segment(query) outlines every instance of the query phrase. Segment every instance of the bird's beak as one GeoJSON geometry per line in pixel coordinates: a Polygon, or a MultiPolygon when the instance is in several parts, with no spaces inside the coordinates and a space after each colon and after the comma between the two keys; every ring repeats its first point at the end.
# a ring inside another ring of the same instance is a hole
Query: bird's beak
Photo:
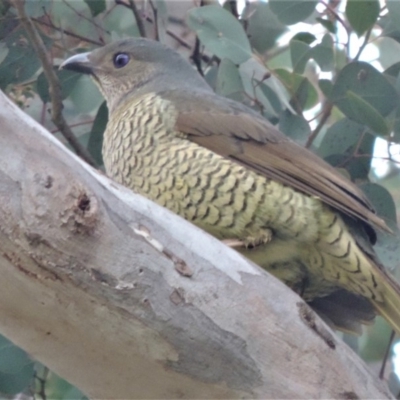
{"type": "Polygon", "coordinates": [[[73,71],[86,74],[93,74],[93,66],[90,61],[89,57],[90,53],[88,52],[86,53],[81,53],[73,56],[64,61],[60,66],[60,69],[64,69],[73,71]]]}

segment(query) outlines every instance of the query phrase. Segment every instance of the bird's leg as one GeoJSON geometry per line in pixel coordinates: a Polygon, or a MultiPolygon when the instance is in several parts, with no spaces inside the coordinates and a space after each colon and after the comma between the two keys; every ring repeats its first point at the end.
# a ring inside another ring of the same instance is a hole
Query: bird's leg
{"type": "Polygon", "coordinates": [[[254,248],[260,245],[263,245],[268,243],[272,240],[273,234],[271,230],[267,228],[259,231],[259,235],[255,236],[249,236],[241,240],[239,239],[226,239],[221,241],[232,248],[244,248],[249,249],[254,248]]]}

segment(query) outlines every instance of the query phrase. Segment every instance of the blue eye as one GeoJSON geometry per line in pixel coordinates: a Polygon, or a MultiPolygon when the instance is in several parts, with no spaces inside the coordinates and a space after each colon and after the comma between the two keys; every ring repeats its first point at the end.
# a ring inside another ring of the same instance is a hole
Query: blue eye
{"type": "Polygon", "coordinates": [[[127,65],[130,59],[129,55],[125,53],[118,53],[114,55],[113,62],[115,67],[117,68],[121,68],[127,65]]]}

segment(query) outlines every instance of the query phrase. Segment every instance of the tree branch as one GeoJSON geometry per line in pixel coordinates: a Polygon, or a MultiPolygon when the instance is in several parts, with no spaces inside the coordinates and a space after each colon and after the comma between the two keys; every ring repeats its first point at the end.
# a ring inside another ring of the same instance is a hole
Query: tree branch
{"type": "Polygon", "coordinates": [[[48,81],[52,108],[52,122],[56,125],[60,132],[65,138],[78,155],[91,165],[95,167],[96,163],[90,154],[79,142],[68,125],[62,113],[63,106],[61,98],[61,85],[57,76],[54,70],[53,65],[49,57],[45,46],[35,26],[28,16],[26,15],[24,7],[24,0],[12,0],[15,7],[27,33],[30,41],[42,64],[45,76],[48,81]]]}
{"type": "Polygon", "coordinates": [[[56,30],[57,31],[64,33],[64,34],[75,38],[85,42],[100,46],[104,45],[104,43],[99,41],[98,41],[82,36],[70,31],[63,28],[58,27],[53,24],[51,20],[50,19],[50,23],[37,18],[31,18],[31,20],[38,24],[46,26],[56,30]]]}
{"type": "Polygon", "coordinates": [[[0,92],[0,324],[0,331],[43,363],[93,398],[381,398],[391,398],[389,391],[348,347],[342,343],[299,297],[280,282],[214,238],[165,209],[111,181],[76,157],[40,125],[15,106],[0,92]]]}

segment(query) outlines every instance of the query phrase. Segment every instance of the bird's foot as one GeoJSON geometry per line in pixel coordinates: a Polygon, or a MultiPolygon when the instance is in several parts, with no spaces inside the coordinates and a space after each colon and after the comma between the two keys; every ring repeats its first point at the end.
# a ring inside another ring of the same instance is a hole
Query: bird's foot
{"type": "Polygon", "coordinates": [[[242,240],[238,239],[226,239],[221,241],[232,248],[243,248],[250,249],[262,245],[269,243],[273,239],[273,234],[270,229],[266,229],[259,232],[260,233],[257,237],[253,236],[248,236],[242,240]]]}

